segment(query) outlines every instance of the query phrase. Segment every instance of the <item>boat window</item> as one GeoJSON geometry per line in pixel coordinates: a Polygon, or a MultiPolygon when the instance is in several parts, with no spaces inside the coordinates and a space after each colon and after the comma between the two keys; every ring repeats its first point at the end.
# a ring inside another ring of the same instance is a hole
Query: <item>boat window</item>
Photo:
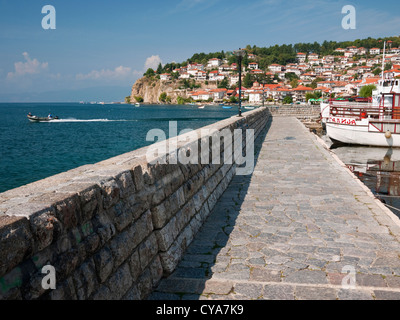
{"type": "Polygon", "coordinates": [[[384,105],[386,107],[392,107],[393,103],[393,96],[385,96],[384,105]]]}

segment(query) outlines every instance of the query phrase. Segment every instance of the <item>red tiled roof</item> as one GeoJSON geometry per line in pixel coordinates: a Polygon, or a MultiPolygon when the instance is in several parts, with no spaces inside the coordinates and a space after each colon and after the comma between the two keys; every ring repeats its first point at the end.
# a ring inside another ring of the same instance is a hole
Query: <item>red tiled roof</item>
{"type": "Polygon", "coordinates": [[[299,86],[293,89],[293,91],[312,91],[315,89],[312,89],[312,88],[299,85],[299,86]]]}

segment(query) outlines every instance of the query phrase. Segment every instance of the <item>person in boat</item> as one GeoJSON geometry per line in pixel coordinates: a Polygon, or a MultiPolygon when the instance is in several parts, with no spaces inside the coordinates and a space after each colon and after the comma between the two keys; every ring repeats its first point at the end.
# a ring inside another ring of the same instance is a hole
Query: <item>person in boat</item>
{"type": "Polygon", "coordinates": [[[29,112],[28,115],[30,118],[32,116],[31,112],[29,112]]]}
{"type": "Polygon", "coordinates": [[[48,119],[52,119],[53,118],[51,114],[49,114],[48,117],[48,119]]]}

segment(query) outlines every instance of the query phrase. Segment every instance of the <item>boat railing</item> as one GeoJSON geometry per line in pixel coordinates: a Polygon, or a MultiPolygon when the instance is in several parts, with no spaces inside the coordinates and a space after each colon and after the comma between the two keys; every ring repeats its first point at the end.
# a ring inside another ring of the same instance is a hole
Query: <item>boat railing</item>
{"type": "Polygon", "coordinates": [[[364,119],[366,118],[377,119],[381,118],[392,119],[393,113],[392,107],[372,107],[371,105],[367,106],[363,105],[364,106],[344,105],[330,105],[330,115],[334,117],[346,117],[355,118],[358,120],[364,119]]]}
{"type": "Polygon", "coordinates": [[[360,107],[371,107],[372,105],[372,103],[361,102],[357,102],[339,101],[333,101],[329,104],[332,106],[343,106],[360,107]]]}

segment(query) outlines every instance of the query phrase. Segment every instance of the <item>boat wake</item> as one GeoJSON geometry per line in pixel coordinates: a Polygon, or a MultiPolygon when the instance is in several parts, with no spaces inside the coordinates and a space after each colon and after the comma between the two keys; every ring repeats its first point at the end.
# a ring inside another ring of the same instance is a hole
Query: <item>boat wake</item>
{"type": "Polygon", "coordinates": [[[58,123],[75,122],[128,122],[137,121],[135,120],[123,120],[97,119],[80,119],[71,118],[67,119],[55,119],[49,122],[50,123],[58,123]]]}

